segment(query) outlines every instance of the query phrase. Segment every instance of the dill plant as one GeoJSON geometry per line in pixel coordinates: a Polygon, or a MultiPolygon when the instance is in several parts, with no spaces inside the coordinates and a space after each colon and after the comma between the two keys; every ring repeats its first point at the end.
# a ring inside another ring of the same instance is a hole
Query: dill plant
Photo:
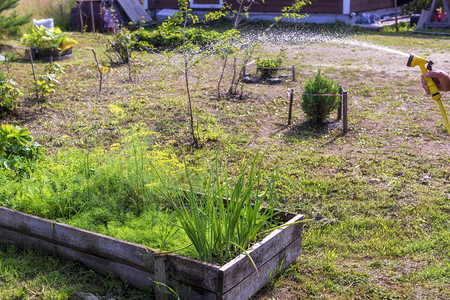
{"type": "MultiPolygon", "coordinates": [[[[149,149],[141,143],[133,142],[129,146],[113,145],[109,150],[95,149],[88,151],[72,150],[64,151],[43,157],[33,165],[27,176],[14,176],[0,168],[0,205],[49,219],[57,220],[74,226],[156,248],[161,248],[166,251],[186,247],[190,243],[183,231],[179,230],[178,217],[168,208],[169,204],[156,192],[159,178],[149,165],[155,165],[160,170],[164,170],[170,175],[173,182],[177,182],[182,165],[174,154],[159,148],[149,149]]],[[[192,250],[186,249],[183,254],[196,257],[192,250]]]]}

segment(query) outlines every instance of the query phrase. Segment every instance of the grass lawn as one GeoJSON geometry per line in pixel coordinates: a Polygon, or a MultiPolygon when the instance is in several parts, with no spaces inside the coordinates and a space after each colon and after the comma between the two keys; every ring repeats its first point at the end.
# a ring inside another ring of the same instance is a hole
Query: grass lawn
{"type": "MultiPolygon", "coordinates": [[[[239,87],[243,97],[217,97],[217,84],[224,61],[219,56],[207,57],[192,69],[190,77],[195,124],[202,146],[199,150],[191,147],[184,76],[159,54],[133,52],[131,81],[127,65],[113,66],[104,75],[102,92],[98,93],[99,82],[92,47],[103,66],[111,66],[104,49],[110,35],[73,33],[79,45],[75,46],[72,59],[63,62],[68,67],[54,93],[39,101],[34,98],[33,77],[29,61],[23,60],[0,64],[0,68],[25,91],[16,110],[0,118],[1,124],[12,124],[27,127],[50,156],[68,149],[106,150],[126,144],[131,133],[146,133],[149,148],[166,150],[176,154],[181,163],[184,157],[190,165],[201,171],[218,153],[219,159],[232,173],[238,170],[242,159],[270,146],[264,161],[264,168],[269,172],[275,169],[278,175],[276,188],[281,199],[278,206],[315,220],[306,224],[302,256],[256,295],[254,299],[450,299],[450,136],[446,131],[437,104],[422,91],[418,70],[406,67],[408,58],[379,48],[386,47],[432,59],[435,68],[450,71],[450,38],[441,36],[427,36],[410,33],[357,33],[326,27],[312,31],[309,27],[292,26],[287,29],[276,29],[255,52],[255,57],[275,57],[283,46],[287,49],[283,65],[296,65],[297,81],[284,80],[280,85],[246,84],[239,87]],[[304,82],[319,70],[326,76],[339,82],[349,92],[349,133],[342,137],[342,124],[332,115],[325,125],[310,124],[301,110],[301,95],[295,94],[293,123],[287,127],[289,88],[301,93],[304,82]]],[[[91,293],[106,299],[114,298],[137,299],[151,298],[151,292],[135,290],[111,276],[106,279],[76,264],[27,250],[23,251],[0,243],[0,299],[75,299],[76,292],[91,293]]],[[[233,75],[230,61],[222,83],[222,95],[226,91],[233,75]]],[[[450,93],[443,93],[444,105],[450,113],[450,93]]],[[[36,62],[36,72],[41,74],[46,63],[36,62]]],[[[9,45],[18,46],[17,41],[8,41],[9,45]]],[[[255,73],[254,64],[246,70],[255,73]]]]}

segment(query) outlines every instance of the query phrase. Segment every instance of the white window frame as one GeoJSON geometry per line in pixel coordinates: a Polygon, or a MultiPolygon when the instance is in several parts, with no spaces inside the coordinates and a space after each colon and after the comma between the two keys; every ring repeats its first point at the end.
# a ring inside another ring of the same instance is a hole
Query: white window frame
{"type": "Polygon", "coordinates": [[[194,8],[211,9],[218,9],[222,8],[223,4],[223,0],[219,0],[219,4],[196,4],[195,5],[194,0],[190,0],[190,8],[194,8]]]}
{"type": "Polygon", "coordinates": [[[350,4],[351,0],[343,0],[343,15],[349,15],[350,13],[350,4]]]}

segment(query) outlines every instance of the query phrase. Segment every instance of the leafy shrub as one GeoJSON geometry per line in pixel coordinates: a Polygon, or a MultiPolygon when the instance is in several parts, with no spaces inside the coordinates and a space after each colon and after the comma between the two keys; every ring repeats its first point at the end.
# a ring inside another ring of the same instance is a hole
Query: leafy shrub
{"type": "Polygon", "coordinates": [[[62,52],[69,49],[78,42],[70,38],[68,33],[64,32],[58,27],[52,28],[46,28],[42,25],[38,28],[33,28],[31,34],[24,34],[21,40],[21,42],[31,48],[36,48],[42,51],[54,51],[58,50],[62,52]]]}
{"type": "Polygon", "coordinates": [[[61,74],[65,74],[66,67],[64,65],[57,63],[53,63],[46,65],[45,70],[46,74],[38,76],[40,77],[36,82],[36,89],[37,93],[44,97],[45,97],[55,92],[55,88],[59,82],[59,77],[61,74]]]}
{"type": "MultiPolygon", "coordinates": [[[[170,25],[164,23],[155,30],[149,31],[142,28],[132,33],[134,41],[142,48],[167,48],[180,46],[183,42],[183,27],[170,25]]],[[[222,35],[215,31],[209,31],[199,28],[186,28],[186,42],[201,46],[205,46],[216,42],[220,39],[222,35]]]]}
{"type": "Polygon", "coordinates": [[[304,92],[306,94],[302,96],[302,111],[306,114],[308,118],[315,122],[324,122],[328,117],[331,111],[337,108],[339,105],[340,98],[332,96],[320,96],[306,95],[309,94],[337,94],[339,90],[339,86],[338,83],[323,76],[322,75],[320,69],[314,78],[309,78],[306,82],[304,92]]]}
{"type": "Polygon", "coordinates": [[[34,142],[32,137],[28,129],[6,124],[0,126],[0,163],[2,167],[9,169],[14,169],[15,165],[24,160],[32,159],[38,156],[43,151],[38,143],[34,142]]]}
{"type": "Polygon", "coordinates": [[[22,93],[21,89],[17,88],[17,84],[11,79],[6,78],[6,77],[2,71],[0,71],[0,115],[5,112],[10,111],[14,109],[16,105],[16,101],[19,95],[23,94],[22,93]]]}
{"type": "Polygon", "coordinates": [[[129,57],[133,48],[135,44],[132,33],[128,29],[124,28],[120,28],[115,32],[113,41],[108,40],[109,44],[108,50],[113,51],[116,55],[116,59],[107,53],[106,54],[110,60],[112,64],[121,63],[128,63],[129,57]]]}
{"type": "Polygon", "coordinates": [[[260,72],[261,76],[260,75],[261,79],[265,80],[270,78],[274,76],[278,73],[279,69],[278,68],[282,66],[282,61],[284,57],[285,53],[285,49],[281,49],[280,53],[277,55],[275,59],[266,59],[258,58],[257,61],[257,72],[260,72]]]}
{"type": "Polygon", "coordinates": [[[433,0],[414,0],[402,6],[402,13],[405,14],[420,14],[423,8],[424,9],[430,9],[432,1],[433,0]]]}

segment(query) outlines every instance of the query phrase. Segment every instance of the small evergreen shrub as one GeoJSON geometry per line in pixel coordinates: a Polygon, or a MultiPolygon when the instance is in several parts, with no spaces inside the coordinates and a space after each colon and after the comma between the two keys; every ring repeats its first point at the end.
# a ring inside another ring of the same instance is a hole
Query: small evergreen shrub
{"type": "Polygon", "coordinates": [[[306,95],[309,94],[337,94],[339,91],[339,87],[338,83],[323,76],[319,70],[314,78],[308,79],[305,84],[304,95],[302,97],[302,109],[309,119],[317,123],[324,122],[328,117],[331,112],[339,106],[340,98],[331,96],[318,96],[306,95]]]}
{"type": "Polygon", "coordinates": [[[7,78],[1,70],[0,72],[0,116],[5,113],[12,110],[16,107],[16,103],[18,96],[22,94],[22,90],[16,87],[17,84],[12,80],[7,78]]]}

